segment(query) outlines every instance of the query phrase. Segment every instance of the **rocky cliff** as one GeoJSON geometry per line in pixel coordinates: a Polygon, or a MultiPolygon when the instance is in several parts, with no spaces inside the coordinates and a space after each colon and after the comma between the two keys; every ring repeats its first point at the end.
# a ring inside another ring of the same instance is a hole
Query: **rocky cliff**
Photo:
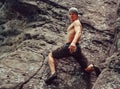
{"type": "Polygon", "coordinates": [[[120,0],[73,0],[75,1],[70,0],[64,1],[66,0],[0,0],[0,89],[119,89],[120,85],[120,76],[119,78],[120,70],[120,38],[120,0]],[[67,13],[68,9],[72,6],[78,7],[79,13],[79,17],[81,22],[83,26],[83,33],[80,42],[81,47],[83,52],[85,56],[89,61],[89,63],[93,63],[100,67],[102,72],[99,77],[96,77],[94,71],[89,77],[82,74],[79,64],[71,57],[62,59],[57,61],[57,69],[58,77],[51,85],[47,85],[43,82],[49,75],[50,71],[47,62],[47,56],[49,52],[64,44],[65,42],[66,29],[69,24],[67,13]]]}

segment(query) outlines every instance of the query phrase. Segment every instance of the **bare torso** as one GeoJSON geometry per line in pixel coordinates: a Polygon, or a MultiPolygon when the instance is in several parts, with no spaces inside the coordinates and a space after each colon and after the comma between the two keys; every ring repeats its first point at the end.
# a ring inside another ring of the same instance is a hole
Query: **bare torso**
{"type": "MultiPolygon", "coordinates": [[[[73,40],[76,33],[75,32],[74,25],[75,27],[75,22],[72,22],[67,29],[67,43],[71,42],[70,43],[73,41],[73,40]]],[[[79,20],[77,20],[77,22],[79,25],[80,27],[81,25],[81,24],[79,20]]],[[[77,44],[80,39],[80,36],[77,41],[77,44]]]]}

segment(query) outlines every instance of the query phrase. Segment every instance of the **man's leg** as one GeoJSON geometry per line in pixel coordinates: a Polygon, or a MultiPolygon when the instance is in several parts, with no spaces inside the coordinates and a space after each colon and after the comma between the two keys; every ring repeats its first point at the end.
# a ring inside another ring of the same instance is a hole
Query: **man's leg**
{"type": "Polygon", "coordinates": [[[70,53],[68,48],[69,46],[68,45],[64,45],[63,46],[55,50],[52,53],[49,53],[49,55],[48,55],[48,63],[50,68],[50,71],[51,71],[51,75],[46,79],[45,83],[47,83],[47,84],[51,84],[53,80],[57,77],[57,74],[56,74],[56,64],[55,64],[55,59],[61,59],[61,58],[68,57],[70,55],[70,53]],[[54,59],[54,58],[56,58],[54,59]]]}
{"type": "Polygon", "coordinates": [[[88,73],[90,73],[94,71],[95,71],[97,77],[98,75],[99,77],[100,72],[101,73],[100,69],[96,66],[92,64],[88,65],[88,62],[85,56],[82,54],[81,57],[78,58],[82,58],[80,59],[77,58],[79,57],[76,58],[79,63],[81,66],[82,70],[88,73]]]}
{"type": "Polygon", "coordinates": [[[51,53],[49,53],[49,55],[48,55],[48,63],[51,71],[51,74],[54,74],[56,72],[56,64],[55,64],[55,59],[59,59],[70,56],[70,52],[69,52],[69,49],[68,49],[69,45],[63,45],[63,46],[61,46],[60,48],[58,48],[51,53]],[[54,58],[56,58],[54,59],[54,58]]]}
{"type": "Polygon", "coordinates": [[[57,76],[55,66],[55,61],[53,57],[52,58],[52,53],[49,53],[48,58],[48,63],[50,68],[51,74],[45,81],[45,83],[49,85],[50,84],[52,83],[52,79],[53,81],[56,77],[57,79],[57,76]]]}
{"type": "Polygon", "coordinates": [[[48,58],[48,63],[51,71],[51,75],[55,73],[56,72],[55,65],[55,61],[53,57],[52,58],[52,53],[49,53],[48,58]]]}
{"type": "Polygon", "coordinates": [[[77,51],[73,54],[73,58],[74,56],[75,58],[79,63],[81,66],[82,70],[89,73],[93,71],[95,71],[96,75],[96,76],[100,76],[99,75],[101,72],[99,68],[92,64],[88,65],[88,61],[84,54],[81,52],[81,48],[79,47],[77,47],[77,51]]]}

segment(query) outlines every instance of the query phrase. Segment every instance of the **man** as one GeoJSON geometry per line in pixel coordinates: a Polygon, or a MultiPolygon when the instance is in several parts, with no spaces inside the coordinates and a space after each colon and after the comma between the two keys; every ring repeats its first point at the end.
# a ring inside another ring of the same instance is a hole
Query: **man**
{"type": "MultiPolygon", "coordinates": [[[[48,84],[49,83],[58,76],[56,74],[55,63],[55,59],[60,59],[64,57],[68,57],[71,56],[75,58],[79,63],[80,64],[82,69],[87,72],[94,71],[92,70],[96,69],[96,67],[92,64],[88,66],[88,62],[87,60],[81,52],[80,45],[79,46],[79,41],[81,36],[82,30],[82,26],[79,20],[78,13],[78,12],[77,8],[73,7],[72,6],[69,10],[69,18],[71,23],[68,27],[67,30],[67,35],[66,44],[59,48],[55,50],[51,53],[48,56],[48,62],[51,72],[51,76],[50,74],[49,78],[44,82],[48,84]]],[[[100,74],[100,70],[99,72],[98,67],[97,69],[100,74]]]]}

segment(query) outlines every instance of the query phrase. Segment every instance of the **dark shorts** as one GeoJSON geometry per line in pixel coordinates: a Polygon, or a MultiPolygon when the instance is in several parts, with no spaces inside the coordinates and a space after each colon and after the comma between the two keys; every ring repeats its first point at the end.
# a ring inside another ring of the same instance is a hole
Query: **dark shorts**
{"type": "Polygon", "coordinates": [[[65,58],[63,57],[68,57],[72,56],[73,57],[78,61],[82,68],[86,68],[88,64],[88,62],[86,58],[81,51],[81,49],[79,43],[76,44],[77,49],[76,50],[74,53],[70,53],[69,48],[68,48],[70,44],[71,43],[66,43],[66,44],[59,48],[53,51],[52,54],[53,58],[58,59],[65,58]]]}

